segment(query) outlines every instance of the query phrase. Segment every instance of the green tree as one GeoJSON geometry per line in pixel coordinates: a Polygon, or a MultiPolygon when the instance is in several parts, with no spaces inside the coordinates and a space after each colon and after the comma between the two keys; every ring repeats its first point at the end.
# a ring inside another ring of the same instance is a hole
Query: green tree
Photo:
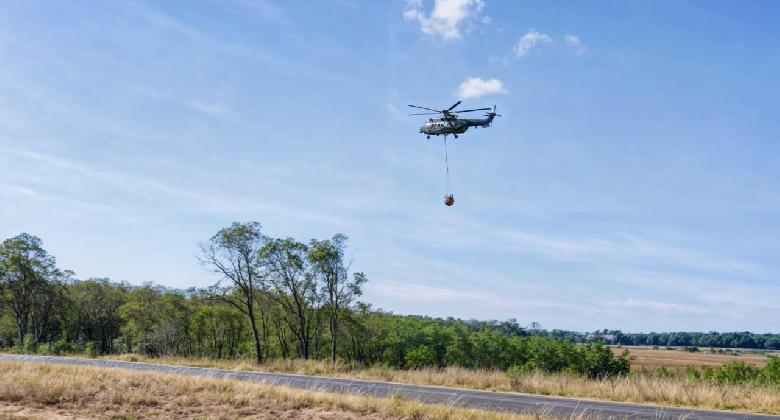
{"type": "Polygon", "coordinates": [[[283,239],[269,239],[263,247],[260,254],[263,260],[263,264],[268,271],[267,279],[270,295],[280,306],[283,310],[285,322],[297,339],[299,346],[299,356],[305,359],[309,358],[312,330],[315,313],[313,306],[319,298],[314,275],[310,271],[307,257],[308,251],[307,245],[290,238],[283,239]]]}
{"type": "Polygon", "coordinates": [[[122,322],[119,309],[127,301],[127,286],[120,284],[111,284],[108,279],[91,279],[82,281],[75,281],[67,288],[67,295],[70,302],[70,310],[73,315],[72,326],[76,341],[80,339],[96,342],[100,353],[105,354],[114,352],[114,340],[120,335],[122,322]]]}
{"type": "Polygon", "coordinates": [[[337,234],[332,239],[324,241],[312,240],[309,246],[308,258],[314,270],[315,275],[320,279],[322,292],[326,299],[331,346],[330,351],[331,361],[336,362],[338,340],[339,317],[344,307],[348,307],[356,296],[362,295],[362,286],[368,281],[364,273],[355,273],[350,280],[349,273],[349,266],[345,264],[344,259],[347,237],[341,234],[337,234]]]}
{"type": "Polygon", "coordinates": [[[248,322],[253,339],[255,360],[257,364],[261,363],[263,355],[256,320],[258,296],[262,291],[264,279],[260,262],[260,250],[266,241],[261,231],[261,225],[256,222],[248,223],[234,223],[229,227],[220,230],[205,244],[201,246],[200,262],[222,278],[210,289],[213,297],[229,304],[244,314],[248,322]]]}
{"type": "Polygon", "coordinates": [[[53,295],[60,292],[59,286],[51,283],[57,281],[63,277],[63,273],[57,268],[54,257],[48,254],[39,238],[23,233],[17,236],[5,240],[0,246],[0,305],[4,305],[11,309],[15,319],[17,330],[17,345],[24,346],[25,338],[28,334],[28,328],[32,321],[35,330],[34,338],[36,342],[43,338],[45,324],[49,321],[56,297],[53,295]]]}
{"type": "Polygon", "coordinates": [[[627,374],[630,370],[630,355],[628,350],[624,350],[623,354],[617,358],[609,348],[600,342],[586,344],[580,348],[583,364],[582,369],[588,377],[601,379],[607,377],[627,374]]]}

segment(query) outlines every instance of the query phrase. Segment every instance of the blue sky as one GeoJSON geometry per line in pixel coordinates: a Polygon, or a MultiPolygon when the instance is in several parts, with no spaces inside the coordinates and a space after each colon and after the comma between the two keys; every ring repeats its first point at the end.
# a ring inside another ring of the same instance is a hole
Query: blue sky
{"type": "Polygon", "coordinates": [[[232,221],[261,221],[268,235],[324,238],[340,231],[350,236],[352,266],[370,276],[364,300],[399,313],[541,322],[543,327],[585,330],[609,327],[628,331],[709,330],[777,331],[780,324],[780,153],[780,30],[776,24],[780,8],[775,2],[517,2],[489,0],[272,2],[265,0],[193,2],[9,1],[0,10],[0,238],[26,232],[42,237],[48,250],[80,277],[108,277],[137,284],[148,281],[179,288],[206,286],[214,281],[195,259],[198,244],[232,221]],[[462,98],[466,107],[496,106],[502,115],[490,129],[470,131],[449,146],[455,207],[447,208],[441,202],[445,189],[442,142],[418,134],[421,117],[409,117],[408,103],[441,108],[462,98]]]}

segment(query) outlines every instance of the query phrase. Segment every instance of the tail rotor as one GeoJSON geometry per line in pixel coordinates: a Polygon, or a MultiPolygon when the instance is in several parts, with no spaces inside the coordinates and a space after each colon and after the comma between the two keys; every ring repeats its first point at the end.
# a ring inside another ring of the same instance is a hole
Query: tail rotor
{"type": "Polygon", "coordinates": [[[490,117],[500,116],[499,117],[502,115],[496,113],[496,106],[495,104],[491,112],[484,114],[485,116],[490,117]]]}

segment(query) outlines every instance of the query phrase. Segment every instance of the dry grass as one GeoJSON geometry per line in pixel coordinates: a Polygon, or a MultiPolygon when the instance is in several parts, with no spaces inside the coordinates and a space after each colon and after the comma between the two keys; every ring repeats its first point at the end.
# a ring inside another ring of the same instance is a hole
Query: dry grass
{"type": "Polygon", "coordinates": [[[514,384],[514,389],[521,392],[549,395],[565,395],[586,397],[606,400],[655,404],[669,406],[704,408],[780,414],[780,388],[774,387],[748,384],[740,385],[714,384],[678,378],[663,378],[652,376],[638,375],[602,380],[591,380],[584,377],[561,374],[554,375],[539,373],[530,373],[519,378],[514,384]]]}
{"type": "Polygon", "coordinates": [[[627,348],[633,357],[631,364],[633,370],[645,369],[654,371],[662,367],[677,372],[683,372],[689,366],[701,367],[706,366],[715,368],[733,360],[737,360],[763,368],[767,358],[766,354],[748,353],[738,355],[709,353],[708,349],[697,352],[689,352],[682,349],[666,350],[643,347],[612,347],[613,352],[617,355],[627,348]]]}
{"type": "Polygon", "coordinates": [[[134,355],[123,355],[116,358],[125,360],[242,370],[249,370],[290,373],[397,382],[424,385],[432,385],[498,391],[514,391],[532,394],[565,396],[627,402],[647,403],[671,406],[734,410],[780,414],[780,387],[749,385],[718,385],[684,379],[662,378],[639,375],[600,381],[574,375],[558,374],[530,373],[518,377],[516,381],[511,381],[504,372],[491,370],[478,370],[450,367],[442,369],[401,370],[380,367],[362,368],[350,365],[304,360],[276,360],[259,366],[249,361],[175,358],[149,359],[134,355]]]}
{"type": "Polygon", "coordinates": [[[428,405],[396,398],[382,399],[358,396],[299,390],[276,386],[253,384],[230,380],[133,371],[109,368],[61,366],[43,364],[0,361],[0,417],[67,418],[222,418],[347,419],[363,418],[374,419],[540,419],[541,415],[519,416],[438,405],[428,405]]]}

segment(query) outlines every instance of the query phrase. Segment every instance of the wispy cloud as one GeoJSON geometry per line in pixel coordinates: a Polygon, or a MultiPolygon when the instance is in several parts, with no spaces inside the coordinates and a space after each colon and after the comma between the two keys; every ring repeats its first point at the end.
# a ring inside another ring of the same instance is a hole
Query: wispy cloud
{"type": "Polygon", "coordinates": [[[155,30],[165,33],[172,34],[184,41],[184,45],[195,50],[211,53],[219,53],[266,62],[270,64],[280,64],[281,61],[277,54],[269,50],[260,48],[255,45],[242,44],[224,40],[219,36],[202,30],[149,5],[138,3],[130,3],[135,10],[131,11],[143,18],[155,30]]]}
{"type": "Polygon", "coordinates": [[[534,299],[525,299],[509,297],[487,292],[470,290],[465,290],[449,287],[436,287],[407,283],[386,282],[372,286],[372,293],[378,294],[410,302],[437,303],[462,303],[466,302],[472,305],[489,305],[495,307],[507,308],[542,309],[562,308],[571,309],[576,306],[565,302],[534,299]]]}
{"type": "Polygon", "coordinates": [[[160,194],[203,203],[212,202],[210,198],[202,194],[183,188],[164,183],[141,175],[130,174],[114,170],[99,169],[92,165],[86,165],[53,155],[17,149],[5,149],[9,152],[14,153],[23,158],[43,164],[50,168],[57,168],[63,171],[98,182],[111,185],[124,190],[128,189],[147,194],[160,194]]]}
{"type": "Polygon", "coordinates": [[[579,36],[568,34],[563,37],[565,43],[575,54],[580,55],[586,52],[587,48],[581,41],[579,36]]]}
{"type": "Polygon", "coordinates": [[[484,0],[434,0],[434,6],[429,15],[424,12],[422,0],[408,0],[406,8],[403,14],[408,21],[418,23],[422,32],[426,34],[438,36],[445,40],[452,40],[461,38],[464,26],[479,21],[486,23],[490,20],[485,16],[481,16],[481,11],[484,6],[484,0]]]}
{"type": "Polygon", "coordinates": [[[665,302],[661,302],[652,300],[637,298],[629,298],[619,301],[612,301],[608,302],[609,306],[632,310],[649,310],[666,314],[705,314],[709,312],[706,309],[695,305],[675,303],[665,302]]]}
{"type": "Polygon", "coordinates": [[[4,185],[0,187],[0,191],[8,195],[14,196],[31,197],[37,197],[41,195],[36,191],[28,188],[15,185],[4,185]]]}
{"type": "Polygon", "coordinates": [[[576,263],[596,263],[603,264],[609,261],[613,263],[649,264],[670,269],[687,269],[718,273],[750,275],[763,275],[767,273],[763,266],[751,262],[725,258],[678,244],[648,238],[635,234],[618,233],[609,235],[577,237],[536,232],[507,226],[493,225],[463,218],[455,218],[422,225],[426,227],[415,232],[404,232],[403,235],[421,243],[430,243],[440,247],[444,244],[452,249],[482,247],[497,252],[512,252],[530,255],[540,255],[555,261],[564,261],[576,263]]]}
{"type": "Polygon", "coordinates": [[[476,98],[493,94],[507,94],[509,93],[500,80],[495,78],[485,80],[479,77],[469,77],[458,86],[457,96],[462,99],[476,98]]]}
{"type": "Polygon", "coordinates": [[[539,32],[532,29],[523,35],[514,47],[514,51],[516,58],[521,59],[525,57],[535,48],[539,45],[552,44],[553,42],[552,38],[548,35],[539,32]]]}
{"type": "Polygon", "coordinates": [[[211,117],[231,122],[238,122],[238,117],[235,111],[225,104],[224,101],[220,100],[209,102],[201,100],[191,100],[186,102],[186,104],[193,109],[201,113],[211,117]]]}
{"type": "Polygon", "coordinates": [[[281,25],[287,26],[292,25],[287,15],[275,4],[271,1],[267,0],[239,0],[237,4],[241,5],[245,9],[261,17],[281,25]]]}

